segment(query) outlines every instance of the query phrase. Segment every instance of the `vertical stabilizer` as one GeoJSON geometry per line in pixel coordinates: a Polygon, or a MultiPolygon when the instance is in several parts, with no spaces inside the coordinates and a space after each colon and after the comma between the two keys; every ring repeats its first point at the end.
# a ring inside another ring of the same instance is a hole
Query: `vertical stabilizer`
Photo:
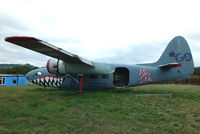
{"type": "MultiPolygon", "coordinates": [[[[171,68],[170,69],[176,73],[178,74],[176,79],[174,80],[181,80],[187,78],[192,74],[193,74],[194,70],[194,65],[192,55],[189,46],[187,42],[183,37],[179,36],[178,36],[173,39],[172,39],[163,53],[158,61],[152,64],[155,65],[159,66],[166,65],[179,65],[179,66],[171,68]]],[[[170,68],[166,68],[166,70],[168,69],[170,68]]]]}

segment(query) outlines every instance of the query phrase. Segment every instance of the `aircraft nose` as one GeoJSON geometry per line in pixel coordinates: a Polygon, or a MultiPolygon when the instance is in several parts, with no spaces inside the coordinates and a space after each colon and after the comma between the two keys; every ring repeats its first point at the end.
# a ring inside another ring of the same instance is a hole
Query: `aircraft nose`
{"type": "Polygon", "coordinates": [[[34,80],[33,79],[34,76],[32,70],[30,73],[29,71],[26,75],[28,81],[34,80]]]}

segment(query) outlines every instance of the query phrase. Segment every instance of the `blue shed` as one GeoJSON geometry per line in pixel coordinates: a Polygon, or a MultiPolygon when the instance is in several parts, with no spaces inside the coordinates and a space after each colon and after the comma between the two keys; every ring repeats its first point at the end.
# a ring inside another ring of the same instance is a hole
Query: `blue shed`
{"type": "Polygon", "coordinates": [[[0,86],[12,86],[23,85],[27,85],[27,81],[26,76],[22,75],[12,75],[4,74],[0,74],[0,86]]]}

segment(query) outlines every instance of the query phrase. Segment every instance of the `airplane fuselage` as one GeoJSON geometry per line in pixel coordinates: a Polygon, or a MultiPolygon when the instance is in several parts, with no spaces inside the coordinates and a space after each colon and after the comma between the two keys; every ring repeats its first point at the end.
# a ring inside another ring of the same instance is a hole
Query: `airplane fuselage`
{"type": "MultiPolygon", "coordinates": [[[[113,67],[115,70],[115,72],[110,74],[99,74],[83,75],[83,86],[82,84],[83,89],[103,89],[132,86],[136,86],[148,84],[161,82],[171,80],[180,80],[184,79],[181,74],[181,69],[178,67],[169,70],[164,69],[164,70],[156,66],[134,65],[119,65],[109,64],[109,66],[113,67]]],[[[37,69],[30,72],[27,75],[28,80],[35,84],[43,86],[46,86],[70,89],[79,89],[80,85],[80,83],[81,75],[73,74],[60,75],[50,74],[45,67],[40,69],[37,69]],[[37,74],[42,74],[40,75],[37,74]]]]}

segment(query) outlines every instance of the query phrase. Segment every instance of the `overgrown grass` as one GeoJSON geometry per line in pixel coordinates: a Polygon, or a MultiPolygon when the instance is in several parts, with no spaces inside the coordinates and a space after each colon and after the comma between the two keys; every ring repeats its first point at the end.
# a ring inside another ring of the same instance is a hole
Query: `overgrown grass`
{"type": "Polygon", "coordinates": [[[130,88],[126,88],[107,90],[99,90],[91,91],[84,90],[82,94],[78,94],[78,91],[72,90],[65,90],[50,88],[45,88],[37,86],[26,86],[4,87],[0,87],[0,133],[70,133],[75,134],[79,133],[84,134],[95,133],[99,134],[112,133],[118,134],[125,133],[142,133],[146,134],[157,133],[172,133],[176,134],[189,133],[200,133],[200,86],[167,84],[157,84],[151,85],[130,88]],[[173,94],[171,98],[160,96],[138,96],[137,98],[136,94],[165,94],[167,93],[173,94]]]}

